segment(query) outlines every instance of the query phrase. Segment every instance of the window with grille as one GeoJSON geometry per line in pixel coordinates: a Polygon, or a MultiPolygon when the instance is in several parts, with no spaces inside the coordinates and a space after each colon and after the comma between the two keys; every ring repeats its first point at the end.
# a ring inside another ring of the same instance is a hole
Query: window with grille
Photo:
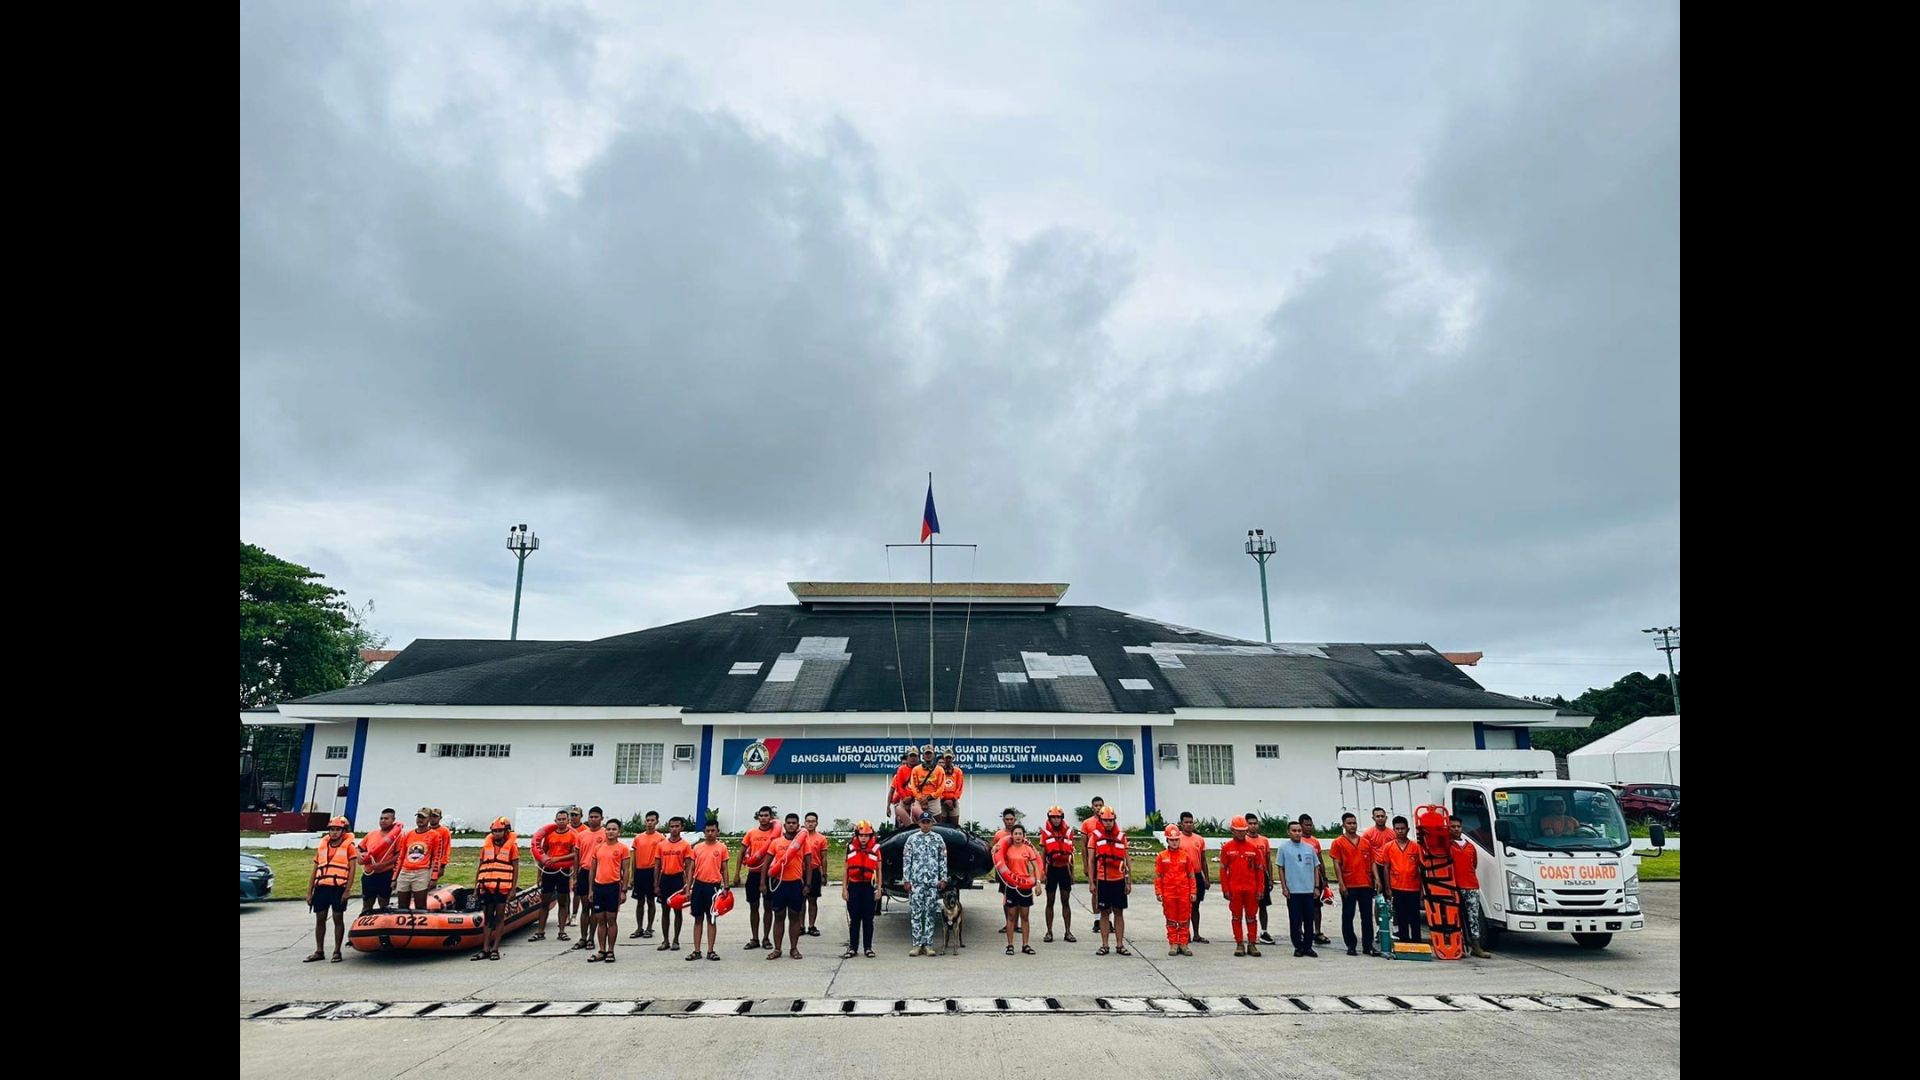
{"type": "Polygon", "coordinates": [[[570,757],[577,758],[588,757],[592,757],[594,753],[594,744],[588,743],[572,743],[570,749],[570,757]]]}
{"type": "Polygon", "coordinates": [[[664,743],[621,743],[616,745],[616,769],[614,783],[619,784],[662,783],[664,743]]]}
{"type": "Polygon", "coordinates": [[[1054,775],[1040,774],[1013,774],[1010,778],[1011,782],[1017,784],[1050,783],[1077,784],[1081,783],[1081,776],[1077,774],[1054,775]]]}
{"type": "Polygon", "coordinates": [[[329,760],[343,760],[347,758],[349,753],[349,746],[330,745],[326,747],[325,758],[329,760]]]}
{"type": "Polygon", "coordinates": [[[846,774],[798,774],[794,775],[777,775],[773,778],[776,784],[821,783],[828,784],[846,782],[846,774]]]}
{"type": "Polygon", "coordinates": [[[462,743],[458,744],[433,744],[431,756],[438,757],[465,758],[481,757],[504,758],[510,756],[510,744],[489,744],[462,743]]]}
{"type": "Polygon", "coordinates": [[[1229,744],[1187,744],[1189,772],[1189,784],[1234,785],[1233,756],[1233,746],[1229,744]]]}
{"type": "Polygon", "coordinates": [[[1279,757],[1277,744],[1255,744],[1256,758],[1265,759],[1276,759],[1279,757]]]}

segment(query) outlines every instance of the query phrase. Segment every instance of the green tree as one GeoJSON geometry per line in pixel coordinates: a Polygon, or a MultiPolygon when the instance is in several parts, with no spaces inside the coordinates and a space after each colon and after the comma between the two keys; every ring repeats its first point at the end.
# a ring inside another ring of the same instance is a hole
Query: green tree
{"type": "Polygon", "coordinates": [[[241,708],[257,707],[348,686],[364,679],[368,668],[360,650],[378,645],[379,640],[366,626],[362,615],[346,603],[343,591],[321,584],[324,574],[278,558],[255,545],[240,544],[240,649],[239,696],[241,708]]]}
{"type": "Polygon", "coordinates": [[[1635,671],[1623,677],[1610,687],[1589,689],[1571,701],[1559,696],[1533,699],[1561,708],[1592,714],[1595,718],[1589,727],[1582,729],[1541,731],[1532,734],[1533,748],[1549,750],[1562,756],[1644,717],[1671,714],[1673,698],[1668,676],[1663,673],[1652,677],[1635,671]]]}
{"type": "MultiPolygon", "coordinates": [[[[369,668],[360,651],[386,644],[365,623],[373,603],[360,612],[348,605],[342,591],[320,583],[324,576],[309,568],[280,559],[260,548],[243,542],[240,546],[240,645],[239,704],[244,710],[353,685],[366,679],[369,668]]],[[[265,780],[287,782],[297,770],[301,728],[273,726],[251,728],[240,725],[240,746],[254,749],[256,769],[265,780]]]]}

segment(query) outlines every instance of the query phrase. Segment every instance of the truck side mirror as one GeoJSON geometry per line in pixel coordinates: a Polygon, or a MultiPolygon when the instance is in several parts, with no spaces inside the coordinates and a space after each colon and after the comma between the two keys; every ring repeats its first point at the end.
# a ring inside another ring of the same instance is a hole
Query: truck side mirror
{"type": "Polygon", "coordinates": [[[1498,841],[1503,844],[1511,845],[1513,831],[1511,821],[1497,821],[1495,825],[1495,834],[1498,841]]]}
{"type": "Polygon", "coordinates": [[[1653,848],[1662,848],[1665,844],[1665,827],[1659,824],[1651,824],[1649,827],[1649,835],[1653,848]]]}

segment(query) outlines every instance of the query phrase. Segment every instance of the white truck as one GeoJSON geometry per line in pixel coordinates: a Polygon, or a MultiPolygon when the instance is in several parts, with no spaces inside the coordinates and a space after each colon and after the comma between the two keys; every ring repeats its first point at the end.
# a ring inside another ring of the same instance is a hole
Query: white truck
{"type": "MultiPolygon", "coordinates": [[[[1373,805],[1389,806],[1412,821],[1415,805],[1441,805],[1462,821],[1463,833],[1477,848],[1483,924],[1488,933],[1570,933],[1580,946],[1603,949],[1617,932],[1643,930],[1636,848],[1614,792],[1605,783],[1556,779],[1554,756],[1545,750],[1351,750],[1336,754],[1344,792],[1352,789],[1363,830],[1370,827],[1368,815],[1373,805]]],[[[1656,850],[1665,846],[1664,829],[1654,824],[1647,842],[1656,850]]]]}

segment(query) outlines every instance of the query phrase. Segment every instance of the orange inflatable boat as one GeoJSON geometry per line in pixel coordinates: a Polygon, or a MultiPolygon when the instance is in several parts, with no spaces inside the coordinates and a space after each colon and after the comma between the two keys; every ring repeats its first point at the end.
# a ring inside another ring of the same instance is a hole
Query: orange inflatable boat
{"type": "MultiPolygon", "coordinates": [[[[390,911],[357,917],[347,934],[353,947],[361,952],[449,952],[479,948],[486,920],[479,910],[478,894],[468,887],[446,887],[427,894],[427,910],[390,911]]],[[[537,886],[520,890],[503,906],[502,913],[508,935],[538,920],[541,898],[537,886]]]]}

